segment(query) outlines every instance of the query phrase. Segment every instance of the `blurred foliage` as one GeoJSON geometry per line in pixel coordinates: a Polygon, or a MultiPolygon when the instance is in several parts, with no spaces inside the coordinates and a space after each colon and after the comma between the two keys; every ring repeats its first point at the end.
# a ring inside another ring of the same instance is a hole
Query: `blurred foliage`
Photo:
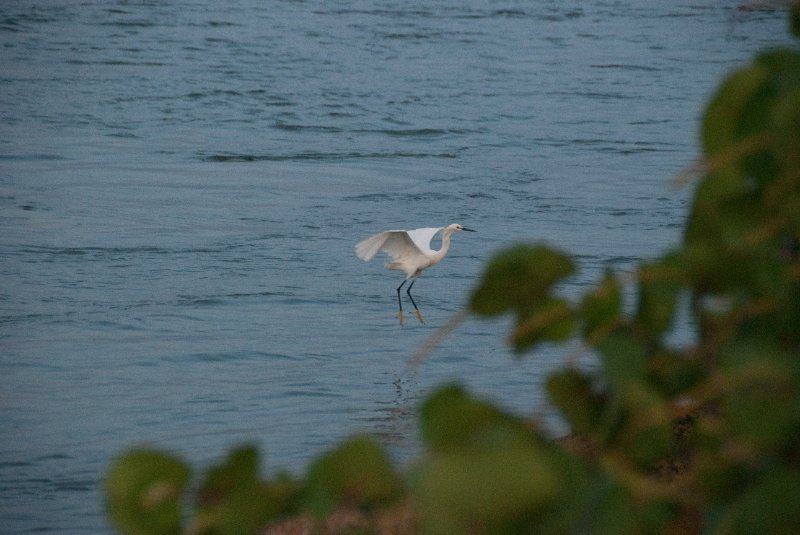
{"type": "Polygon", "coordinates": [[[181,461],[169,455],[154,451],[140,450],[132,450],[112,465],[107,474],[105,488],[108,512],[111,519],[121,532],[133,535],[156,535],[177,533],[180,527],[180,499],[190,474],[189,468],[181,461]]]}
{"type": "MultiPolygon", "coordinates": [[[[105,486],[108,515],[120,533],[129,534],[381,533],[472,534],[563,533],[796,533],[800,524],[800,53],[793,49],[768,50],[728,76],[708,103],[702,122],[703,167],[681,245],[623,277],[610,271],[575,304],[557,293],[559,283],[576,271],[568,255],[541,244],[515,244],[492,259],[468,304],[475,315],[491,317],[511,312],[515,321],[509,341],[516,353],[535,350],[541,344],[580,338],[584,347],[597,357],[598,365],[587,370],[572,364],[552,373],[545,384],[550,401],[573,431],[569,437],[555,441],[533,423],[509,414],[453,385],[442,387],[423,404],[420,421],[425,453],[406,474],[397,472],[380,445],[368,437],[355,436],[313,462],[304,481],[282,475],[264,479],[255,447],[237,448],[186,492],[191,470],[182,460],[158,451],[136,450],[124,454],[109,467],[105,486]],[[679,345],[668,342],[677,322],[695,336],[679,345]],[[386,522],[386,512],[401,512],[402,521],[386,522]]],[[[790,16],[791,31],[800,37],[800,7],[794,3],[790,16]]]]}

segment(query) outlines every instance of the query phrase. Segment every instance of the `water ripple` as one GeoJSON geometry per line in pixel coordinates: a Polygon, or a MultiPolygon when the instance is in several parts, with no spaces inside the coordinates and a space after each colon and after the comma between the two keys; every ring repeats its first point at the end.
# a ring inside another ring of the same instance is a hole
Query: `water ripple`
{"type": "Polygon", "coordinates": [[[418,152],[397,151],[393,152],[304,152],[292,154],[261,154],[231,153],[199,154],[201,161],[214,162],[257,162],[261,161],[274,162],[296,161],[301,162],[329,161],[334,162],[352,160],[367,160],[404,158],[425,159],[429,158],[446,159],[453,159],[458,157],[457,153],[449,152],[418,152]]]}
{"type": "Polygon", "coordinates": [[[0,363],[4,384],[0,415],[0,486],[4,534],[48,532],[70,535],[107,533],[97,479],[123,447],[144,441],[206,462],[239,441],[257,441],[268,453],[270,467],[302,474],[308,460],[354,429],[376,433],[391,452],[409,458],[416,450],[414,410],[436,384],[454,379],[524,415],[543,411],[539,385],[564,356],[551,348],[512,363],[504,344],[505,322],[469,322],[446,340],[413,379],[404,370],[410,353],[462,306],[492,252],[516,240],[551,243],[575,254],[582,271],[564,283],[564,295],[577,297],[609,268],[625,272],[677,242],[692,192],[670,190],[667,179],[696,156],[692,137],[701,107],[723,74],[762,48],[787,42],[785,12],[743,13],[724,2],[626,4],[597,0],[577,3],[465,0],[221,2],[202,0],[115,2],[52,0],[45,2],[3,2],[0,17],[0,111],[4,131],[0,139],[0,363]],[[455,220],[479,229],[477,235],[458,235],[446,261],[427,272],[413,290],[428,324],[397,325],[397,275],[355,257],[352,245],[380,229],[443,225],[455,220]]]}

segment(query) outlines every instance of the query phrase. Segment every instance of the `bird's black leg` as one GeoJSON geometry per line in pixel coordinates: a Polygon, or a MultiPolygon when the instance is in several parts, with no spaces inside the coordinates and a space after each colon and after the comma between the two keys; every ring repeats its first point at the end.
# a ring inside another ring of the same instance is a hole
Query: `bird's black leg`
{"type": "MultiPolygon", "coordinates": [[[[416,279],[413,279],[411,283],[407,289],[406,292],[412,303],[414,307],[416,315],[421,323],[424,323],[423,319],[419,310],[410,292],[411,289],[416,279]]],[[[398,290],[399,292],[399,287],[398,290]]]]}
{"type": "MultiPolygon", "coordinates": [[[[399,285],[397,289],[397,293],[399,309],[399,315],[398,315],[401,327],[403,324],[403,312],[401,299],[400,294],[401,289],[403,286],[407,281],[407,279],[406,279],[399,285]]],[[[413,280],[412,283],[413,285],[413,280]]]]}

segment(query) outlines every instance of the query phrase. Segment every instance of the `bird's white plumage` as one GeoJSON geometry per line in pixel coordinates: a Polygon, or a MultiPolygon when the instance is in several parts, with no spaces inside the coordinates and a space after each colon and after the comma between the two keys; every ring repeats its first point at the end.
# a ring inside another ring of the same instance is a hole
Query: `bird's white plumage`
{"type": "Polygon", "coordinates": [[[417,247],[424,253],[429,254],[434,252],[430,246],[431,243],[436,234],[443,230],[443,226],[439,228],[423,228],[407,231],[408,235],[417,247]]]}
{"type": "MultiPolygon", "coordinates": [[[[406,291],[410,299],[414,302],[410,289],[417,277],[426,269],[440,262],[448,252],[452,234],[463,230],[475,232],[458,224],[452,224],[446,227],[431,227],[412,230],[391,230],[378,233],[358,243],[355,248],[357,257],[368,262],[381,250],[389,254],[392,260],[384,265],[387,269],[401,271],[406,274],[406,280],[397,288],[400,324],[403,320],[402,303],[400,299],[400,290],[407,280],[411,279],[411,283],[406,291]],[[430,243],[439,231],[442,235],[441,246],[440,250],[433,250],[430,243]]],[[[418,318],[422,321],[422,317],[415,303],[413,304],[418,318]]]]}
{"type": "Polygon", "coordinates": [[[425,254],[433,253],[430,244],[433,238],[443,228],[422,228],[408,231],[402,230],[389,230],[374,235],[356,244],[356,253],[359,258],[365,261],[371,260],[378,252],[382,250],[388,253],[395,262],[410,255],[425,254]]]}
{"type": "Polygon", "coordinates": [[[356,246],[356,253],[357,257],[365,261],[370,261],[383,247],[385,243],[390,236],[396,233],[405,233],[405,231],[397,230],[391,230],[376,234],[360,242],[356,246]]]}
{"type": "Polygon", "coordinates": [[[450,237],[454,231],[468,230],[457,224],[453,224],[446,227],[432,227],[409,230],[395,230],[385,231],[372,236],[356,244],[356,255],[363,260],[369,261],[380,251],[386,251],[391,257],[392,261],[384,265],[388,269],[402,271],[406,274],[407,278],[415,278],[425,269],[439,262],[446,254],[450,245],[450,237]],[[435,235],[442,232],[442,247],[437,251],[429,247],[435,235]]]}

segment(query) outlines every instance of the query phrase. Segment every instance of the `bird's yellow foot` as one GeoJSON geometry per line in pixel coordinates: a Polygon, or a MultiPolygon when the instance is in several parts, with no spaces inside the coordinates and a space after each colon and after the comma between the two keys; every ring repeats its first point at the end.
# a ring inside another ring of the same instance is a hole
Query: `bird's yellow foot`
{"type": "Polygon", "coordinates": [[[415,313],[421,323],[424,323],[424,321],[419,310],[420,309],[415,308],[415,313]]]}
{"type": "Polygon", "coordinates": [[[403,312],[404,311],[400,310],[398,315],[400,324],[402,327],[403,323],[403,312]]]}

